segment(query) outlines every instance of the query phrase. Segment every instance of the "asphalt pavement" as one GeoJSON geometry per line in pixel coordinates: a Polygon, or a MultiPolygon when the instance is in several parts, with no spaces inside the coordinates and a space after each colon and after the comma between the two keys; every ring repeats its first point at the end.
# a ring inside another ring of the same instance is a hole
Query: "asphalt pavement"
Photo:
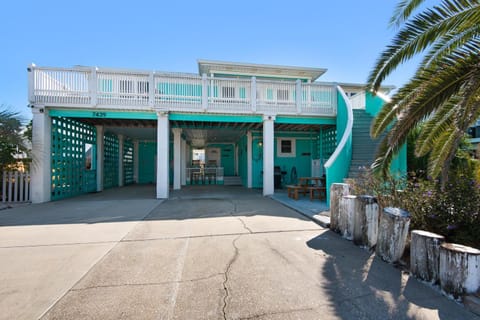
{"type": "Polygon", "coordinates": [[[443,296],[435,289],[412,278],[408,274],[376,258],[374,254],[356,246],[278,202],[262,196],[260,191],[234,187],[206,186],[185,188],[171,193],[170,199],[163,201],[153,199],[155,190],[150,186],[131,186],[54,202],[20,207],[0,211],[0,319],[307,319],[480,319],[457,303],[443,296]]]}

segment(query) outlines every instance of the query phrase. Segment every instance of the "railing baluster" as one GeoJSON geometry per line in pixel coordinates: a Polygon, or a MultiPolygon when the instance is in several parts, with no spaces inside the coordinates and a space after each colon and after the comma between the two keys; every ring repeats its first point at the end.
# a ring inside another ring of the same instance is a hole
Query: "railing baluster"
{"type": "Polygon", "coordinates": [[[18,178],[18,171],[15,171],[14,176],[14,185],[13,183],[14,191],[14,196],[13,201],[16,202],[18,201],[18,193],[19,189],[18,178]]]}
{"type": "Polygon", "coordinates": [[[301,82],[298,78],[296,81],[296,85],[295,89],[296,93],[296,110],[299,115],[302,111],[302,105],[301,107],[302,101],[302,89],[301,82]]]}
{"type": "Polygon", "coordinates": [[[208,81],[206,73],[202,74],[202,110],[205,111],[207,110],[208,106],[208,81]]]}

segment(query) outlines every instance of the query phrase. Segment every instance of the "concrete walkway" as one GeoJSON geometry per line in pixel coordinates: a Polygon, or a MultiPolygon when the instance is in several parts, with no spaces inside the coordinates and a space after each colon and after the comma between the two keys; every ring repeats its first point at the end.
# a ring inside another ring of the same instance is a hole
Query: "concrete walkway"
{"type": "Polygon", "coordinates": [[[260,192],[234,187],[189,187],[170,194],[171,198],[163,203],[153,199],[153,187],[128,187],[57,202],[5,210],[0,213],[0,319],[186,319],[480,319],[459,305],[405,274],[278,202],[261,196],[260,192]]]}

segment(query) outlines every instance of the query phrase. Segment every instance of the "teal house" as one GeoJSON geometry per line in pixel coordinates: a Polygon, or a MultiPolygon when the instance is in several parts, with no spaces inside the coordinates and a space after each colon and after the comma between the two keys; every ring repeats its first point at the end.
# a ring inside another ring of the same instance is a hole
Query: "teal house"
{"type": "MultiPolygon", "coordinates": [[[[33,113],[33,154],[36,164],[32,170],[32,202],[40,203],[131,184],[155,184],[157,198],[168,198],[170,190],[176,190],[186,186],[199,187],[210,184],[223,185],[240,185],[246,188],[260,188],[265,196],[271,195],[288,184],[295,184],[300,177],[324,177],[328,195],[329,185],[357,175],[360,169],[372,163],[377,143],[368,137],[370,121],[383,104],[391,87],[385,87],[373,97],[362,84],[330,83],[319,80],[327,69],[198,60],[198,72],[193,74],[89,67],[57,68],[31,65],[28,69],[30,105],[33,113]]],[[[391,170],[406,172],[406,152],[402,149],[391,170]]]]}

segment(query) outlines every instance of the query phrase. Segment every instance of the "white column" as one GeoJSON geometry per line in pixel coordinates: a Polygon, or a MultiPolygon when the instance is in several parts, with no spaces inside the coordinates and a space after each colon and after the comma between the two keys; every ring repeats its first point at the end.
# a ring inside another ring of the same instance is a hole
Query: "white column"
{"type": "Polygon", "coordinates": [[[96,166],[97,192],[103,191],[103,180],[104,158],[104,127],[101,125],[96,125],[96,133],[97,145],[96,158],[97,156],[96,162],[96,166]]]}
{"type": "Polygon", "coordinates": [[[46,202],[51,200],[51,120],[46,109],[43,107],[33,107],[32,110],[33,114],[32,133],[32,150],[33,164],[31,167],[31,197],[32,203],[39,203],[46,202]]]}
{"type": "Polygon", "coordinates": [[[182,129],[180,128],[173,128],[172,131],[173,132],[174,144],[173,150],[174,154],[173,157],[174,157],[173,161],[174,165],[173,188],[174,190],[178,190],[181,189],[181,137],[182,129]]]}
{"type": "Polygon", "coordinates": [[[139,179],[139,142],[138,140],[134,140],[133,145],[133,177],[134,183],[138,183],[139,179]]]}
{"type": "Polygon", "coordinates": [[[167,199],[169,196],[169,132],[170,134],[169,125],[168,112],[158,112],[157,115],[157,166],[156,197],[159,199],[167,199]]]}
{"type": "Polygon", "coordinates": [[[252,142],[253,144],[252,138],[252,134],[249,130],[247,133],[247,188],[252,188],[252,142]]]}
{"type": "Polygon", "coordinates": [[[118,167],[118,186],[120,187],[124,186],[124,168],[123,159],[124,153],[123,155],[124,149],[124,136],[121,134],[118,135],[119,147],[118,167]]]}
{"type": "Polygon", "coordinates": [[[274,194],[274,124],[275,116],[271,115],[264,115],[263,120],[263,195],[265,196],[274,194]]]}
{"type": "Polygon", "coordinates": [[[181,164],[181,185],[184,186],[186,185],[186,163],[187,145],[185,140],[183,139],[181,139],[181,154],[180,158],[181,164]]]}

